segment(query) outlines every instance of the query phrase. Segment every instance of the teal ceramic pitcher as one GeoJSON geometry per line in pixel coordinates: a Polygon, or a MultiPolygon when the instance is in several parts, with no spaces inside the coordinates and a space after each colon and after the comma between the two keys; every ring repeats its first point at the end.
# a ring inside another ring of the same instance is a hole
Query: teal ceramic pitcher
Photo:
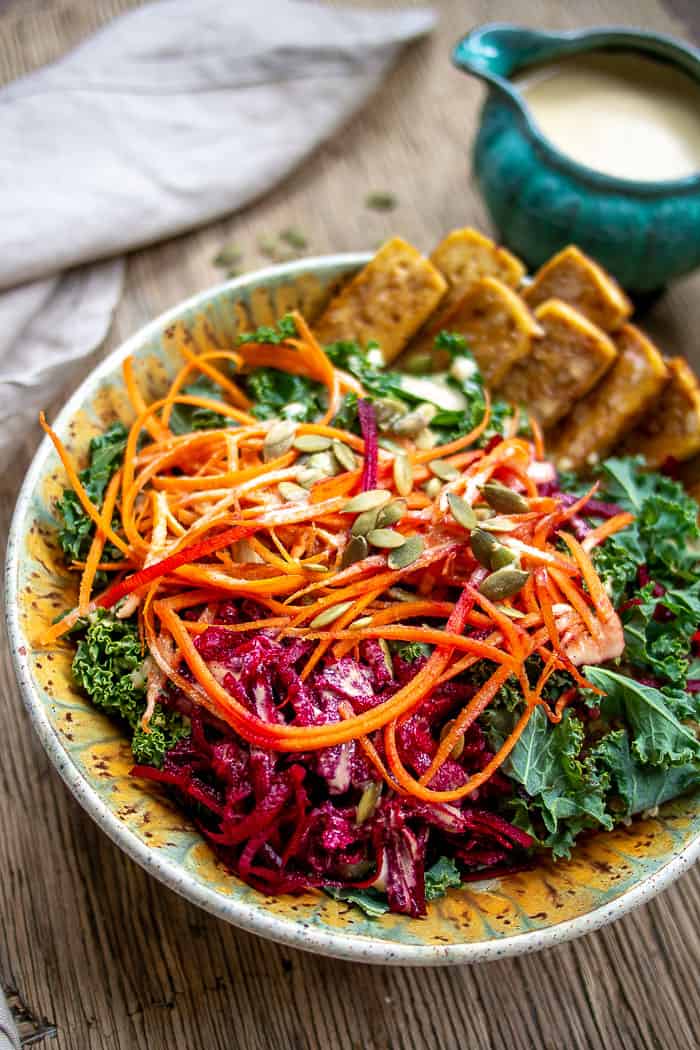
{"type": "Polygon", "coordinates": [[[508,78],[530,66],[576,54],[597,51],[638,51],[671,64],[700,82],[700,52],[669,37],[625,28],[608,28],[556,34],[507,25],[491,24],[474,29],[458,43],[452,55],[455,66],[485,81],[489,89],[473,150],[474,175],[501,240],[534,269],[567,244],[576,243],[617,277],[621,284],[633,293],[655,291],[673,279],[700,266],[700,172],[686,178],[659,182],[637,181],[610,176],[579,164],[555,148],[537,128],[518,89],[508,78]]]}

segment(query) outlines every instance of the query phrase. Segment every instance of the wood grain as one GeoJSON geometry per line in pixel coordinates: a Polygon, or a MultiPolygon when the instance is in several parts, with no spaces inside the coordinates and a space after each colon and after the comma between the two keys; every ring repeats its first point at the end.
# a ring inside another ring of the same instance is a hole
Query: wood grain
{"type": "MultiPolygon", "coordinates": [[[[154,882],[117,850],[69,797],[33,735],[18,696],[5,644],[0,652],[3,739],[0,745],[0,978],[17,989],[32,1012],[57,1024],[57,1048],[184,1050],[239,1048],[246,1050],[395,1050],[431,1048],[546,1050],[685,1050],[698,1045],[700,873],[695,869],[663,896],[600,933],[534,956],[473,967],[427,971],[367,967],[326,960],[275,946],[214,920],[154,882]]],[[[479,88],[450,69],[446,54],[458,35],[479,21],[522,19],[516,0],[440,0],[441,27],[430,42],[409,49],[378,95],[361,114],[272,193],[243,213],[130,257],[126,289],[107,345],[110,349],[151,317],[220,276],[210,262],[218,245],[231,239],[242,245],[249,268],[264,261],[256,249],[258,238],[295,224],[305,231],[313,252],[367,248],[394,230],[426,249],[453,226],[486,221],[467,174],[467,147],[482,96],[479,88]],[[401,203],[389,216],[365,210],[363,200],[370,190],[392,189],[401,203]]],[[[0,80],[7,80],[55,58],[111,16],[136,4],[133,0],[0,0],[0,80]]],[[[651,312],[647,323],[662,347],[692,353],[700,323],[700,283],[697,277],[677,285],[651,312]]],[[[585,9],[586,23],[630,22],[681,34],[685,28],[655,2],[590,0],[585,9]]],[[[527,23],[551,27],[576,25],[578,5],[536,0],[527,7],[527,23]]],[[[28,434],[26,453],[0,484],[0,537],[6,536],[11,508],[37,434],[28,434]]],[[[673,0],[676,10],[700,31],[700,18],[688,0],[673,0]]]]}

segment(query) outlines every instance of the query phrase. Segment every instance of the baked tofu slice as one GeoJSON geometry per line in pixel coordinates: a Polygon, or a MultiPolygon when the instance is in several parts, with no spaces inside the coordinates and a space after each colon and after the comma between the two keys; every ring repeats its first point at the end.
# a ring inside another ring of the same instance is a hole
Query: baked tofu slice
{"type": "Polygon", "coordinates": [[[605,457],[639,421],[652,406],[660,394],[669,377],[669,372],[659,351],[636,326],[625,324],[614,339],[618,352],[617,360],[596,386],[578,402],[548,441],[549,451],[562,469],[579,469],[605,457]]]}
{"type": "Polygon", "coordinates": [[[321,343],[326,344],[340,340],[355,340],[363,345],[372,340],[377,340],[387,364],[393,360],[434,311],[447,290],[447,282],[433,264],[413,247],[400,238],[393,238],[384,244],[374,257],[331,301],[314,326],[316,335],[321,343]]]}
{"type": "Polygon", "coordinates": [[[518,362],[507,374],[498,391],[500,396],[514,403],[523,405],[526,411],[537,419],[543,427],[550,427],[569,412],[575,403],[591,389],[614,362],[617,356],[615,345],[605,333],[566,303],[553,298],[535,309],[535,319],[544,331],[542,337],[532,341],[530,354],[518,362]]]}
{"type": "Polygon", "coordinates": [[[571,245],[554,256],[538,270],[532,282],[523,292],[524,298],[533,309],[547,300],[557,298],[571,305],[592,322],[607,332],[617,330],[632,314],[632,305],[615,280],[576,246],[571,245]]]}
{"type": "Polygon", "coordinates": [[[670,378],[653,410],[648,412],[638,427],[628,434],[622,445],[622,452],[632,455],[643,454],[650,468],[660,467],[670,458],[680,461],[688,460],[700,451],[700,386],[692,370],[684,358],[675,357],[667,361],[670,378]]]}
{"type": "Polygon", "coordinates": [[[500,382],[511,367],[530,352],[532,340],[543,334],[532,313],[517,293],[495,277],[484,277],[477,280],[446,314],[441,312],[436,322],[430,321],[408,351],[410,357],[417,353],[433,353],[434,366],[438,369],[444,364],[434,351],[434,339],[443,329],[464,335],[488,386],[494,386],[500,382]]]}
{"type": "Polygon", "coordinates": [[[473,228],[467,227],[452,232],[439,243],[430,256],[431,261],[447,280],[449,290],[442,307],[451,307],[473,283],[484,277],[494,277],[510,288],[518,288],[525,273],[525,268],[522,262],[509,252],[473,228]]]}

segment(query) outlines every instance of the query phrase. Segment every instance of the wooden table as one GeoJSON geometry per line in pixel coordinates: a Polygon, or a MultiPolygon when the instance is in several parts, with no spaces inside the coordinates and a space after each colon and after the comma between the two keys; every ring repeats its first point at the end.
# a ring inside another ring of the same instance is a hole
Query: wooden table
{"type": "MultiPolygon", "coordinates": [[[[56,1030],[59,1048],[179,1050],[329,1048],[368,1050],[433,1048],[543,1050],[686,1050],[698,1044],[700,871],[692,871],[661,897],[599,933],[537,955],[468,968],[431,971],[362,966],[331,961],[276,946],[216,921],[162,887],[116,849],[71,799],[33,735],[18,696],[5,646],[0,654],[0,693],[3,709],[0,773],[0,978],[17,990],[28,1011],[24,1032],[56,1030]]],[[[219,277],[211,262],[217,246],[233,238],[244,247],[246,266],[258,266],[257,239],[294,224],[304,230],[314,252],[366,248],[396,230],[426,249],[452,226],[486,221],[467,179],[467,147],[478,109],[480,90],[449,68],[448,46],[468,27],[484,20],[519,20],[517,0],[433,0],[443,19],[431,42],[409,49],[377,97],[338,135],[255,207],[195,233],[131,255],[126,288],[106,347],[111,348],[154,315],[219,277]],[[394,190],[401,203],[390,216],[368,211],[363,202],[368,190],[394,190]]],[[[0,80],[7,80],[58,56],[107,18],[133,5],[137,0],[0,0],[0,80]]],[[[587,23],[630,22],[691,36],[700,26],[696,0],[670,0],[665,9],[653,0],[590,1],[584,6],[587,23]]],[[[695,279],[681,283],[653,311],[647,323],[667,349],[692,351],[700,325],[700,283],[695,279]]],[[[538,0],[528,5],[529,24],[572,27],[583,6],[538,0]]],[[[0,536],[5,537],[15,493],[38,435],[27,436],[27,451],[0,484],[0,536]]]]}

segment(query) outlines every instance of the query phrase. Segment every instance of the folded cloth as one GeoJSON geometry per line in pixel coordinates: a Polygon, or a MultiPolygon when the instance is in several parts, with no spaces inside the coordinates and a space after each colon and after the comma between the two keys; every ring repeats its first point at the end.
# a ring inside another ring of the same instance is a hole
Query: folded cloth
{"type": "Polygon", "coordinates": [[[69,378],[70,367],[83,360],[103,342],[120,292],[124,268],[119,253],[194,227],[239,208],[269,189],[370,97],[403,43],[429,31],[435,18],[429,9],[385,12],[329,7],[298,0],[159,0],[117,18],[59,62],[0,89],[0,221],[4,248],[0,261],[0,357],[0,468],[8,461],[29,417],[69,378]]]}
{"type": "Polygon", "coordinates": [[[20,1040],[8,1005],[1,986],[0,987],[0,1050],[20,1050],[20,1040]]]}

